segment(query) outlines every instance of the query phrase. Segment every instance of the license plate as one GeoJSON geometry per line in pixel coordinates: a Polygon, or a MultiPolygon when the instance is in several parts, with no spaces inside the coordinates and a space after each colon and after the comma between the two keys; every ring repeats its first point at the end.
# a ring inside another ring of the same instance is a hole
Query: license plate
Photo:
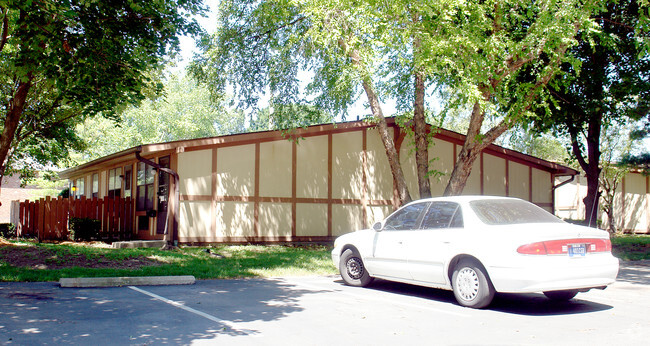
{"type": "Polygon", "coordinates": [[[570,257],[579,256],[585,256],[586,254],[586,244],[572,244],[568,246],[568,253],[570,257]]]}

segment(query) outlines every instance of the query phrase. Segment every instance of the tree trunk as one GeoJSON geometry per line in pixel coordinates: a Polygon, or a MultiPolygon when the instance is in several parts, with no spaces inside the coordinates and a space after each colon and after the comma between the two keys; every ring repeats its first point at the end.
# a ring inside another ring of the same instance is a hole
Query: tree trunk
{"type": "Polygon", "coordinates": [[[6,171],[10,157],[10,152],[24,107],[26,99],[32,84],[31,85],[31,79],[25,82],[19,82],[17,89],[12,98],[8,103],[9,107],[4,123],[4,127],[0,136],[0,192],[1,190],[1,183],[6,171]]]}
{"type": "MultiPolygon", "coordinates": [[[[393,139],[389,133],[387,124],[377,95],[372,84],[371,78],[367,75],[363,77],[362,84],[367,97],[373,115],[377,121],[377,125],[380,136],[386,152],[393,179],[393,184],[398,194],[400,205],[410,202],[411,198],[400,163],[398,154],[393,139]]],[[[356,50],[350,49],[346,41],[341,38],[338,41],[340,47],[348,54],[351,59],[353,64],[364,71],[363,62],[362,58],[356,50]]]]}
{"type": "Polygon", "coordinates": [[[430,181],[428,175],[429,170],[428,149],[429,144],[426,129],[426,123],[424,111],[424,92],[425,94],[424,75],[420,72],[415,73],[415,90],[414,113],[414,127],[416,151],[416,159],[419,193],[419,198],[427,198],[431,197],[431,192],[430,181]]]}
{"type": "Polygon", "coordinates": [[[381,139],[385,149],[392,175],[394,185],[398,193],[401,205],[405,204],[411,201],[411,199],[401,166],[396,148],[393,139],[390,135],[386,121],[377,96],[369,79],[367,77],[363,82],[363,86],[367,96],[373,116],[377,119],[377,124],[381,139]]]}

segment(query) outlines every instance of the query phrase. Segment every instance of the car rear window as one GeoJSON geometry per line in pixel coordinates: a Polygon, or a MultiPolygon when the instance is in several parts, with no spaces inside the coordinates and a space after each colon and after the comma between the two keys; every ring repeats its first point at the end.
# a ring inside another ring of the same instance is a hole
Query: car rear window
{"type": "Polygon", "coordinates": [[[494,199],[496,200],[478,200],[470,202],[470,206],[482,222],[489,225],[500,225],[530,223],[562,223],[563,221],[541,208],[531,203],[520,200],[494,199]]]}

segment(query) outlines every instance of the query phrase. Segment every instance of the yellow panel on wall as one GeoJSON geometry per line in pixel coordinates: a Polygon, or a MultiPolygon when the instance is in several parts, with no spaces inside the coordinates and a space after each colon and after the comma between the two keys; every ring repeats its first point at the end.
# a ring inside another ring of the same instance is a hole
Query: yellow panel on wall
{"type": "Polygon", "coordinates": [[[212,171],[212,150],[202,150],[196,151],[183,152],[178,154],[178,168],[177,172],[180,177],[180,195],[202,195],[207,196],[211,195],[212,183],[211,177],[212,171]]]}
{"type": "Polygon", "coordinates": [[[193,201],[181,201],[179,209],[180,213],[179,220],[179,238],[190,237],[209,237],[210,233],[212,216],[211,213],[211,203],[202,201],[201,202],[193,201]]]}
{"type": "MultiPolygon", "coordinates": [[[[393,196],[393,184],[392,175],[386,154],[385,149],[380,137],[378,130],[372,129],[367,131],[366,149],[367,161],[367,179],[368,197],[372,200],[390,200],[393,196]]],[[[392,137],[392,129],[388,129],[392,137]]]]}
{"type": "Polygon", "coordinates": [[[509,161],[509,196],[514,197],[520,198],[525,200],[529,200],[529,179],[530,181],[529,173],[529,167],[515,162],[509,161]]]}
{"type": "Polygon", "coordinates": [[[367,224],[370,228],[375,223],[383,220],[393,212],[393,206],[370,206],[366,209],[368,209],[367,224]]]}
{"type": "Polygon", "coordinates": [[[533,198],[532,202],[537,203],[552,203],[553,186],[550,172],[543,171],[532,167],[532,196],[533,198]]]}
{"type": "Polygon", "coordinates": [[[260,203],[259,210],[259,214],[260,236],[265,237],[280,237],[291,236],[291,231],[292,213],[291,204],[285,203],[260,203]]]}
{"type": "Polygon", "coordinates": [[[420,198],[417,177],[415,153],[415,149],[412,138],[407,137],[402,143],[399,154],[400,162],[404,176],[410,195],[413,200],[420,198]]]}
{"type": "Polygon", "coordinates": [[[334,205],[332,208],[332,235],[336,236],[355,231],[364,227],[363,226],[362,207],[359,205],[334,205]]]}
{"type": "Polygon", "coordinates": [[[308,137],[298,142],[297,147],[297,168],[296,177],[297,197],[302,198],[327,198],[328,194],[327,188],[328,166],[328,136],[317,136],[315,137],[308,137]]]}
{"type": "MultiPolygon", "coordinates": [[[[467,180],[465,187],[461,195],[481,195],[481,174],[480,155],[473,164],[472,169],[470,175],[467,180]]],[[[463,146],[457,146],[457,156],[461,151],[463,146]]]]}
{"type": "Polygon", "coordinates": [[[238,146],[219,148],[217,152],[217,195],[232,196],[250,196],[254,195],[255,189],[254,183],[255,171],[255,145],[243,145],[238,146]]]}
{"type": "Polygon", "coordinates": [[[432,174],[430,178],[431,192],[432,196],[442,196],[443,193],[454,167],[454,163],[453,150],[454,144],[446,141],[434,138],[428,150],[429,162],[429,170],[438,172],[441,174],[432,174]]]}
{"type": "Polygon", "coordinates": [[[352,199],[360,199],[363,197],[362,188],[362,133],[358,131],[333,135],[332,152],[333,152],[332,193],[333,198],[352,199]]]}
{"type": "Polygon", "coordinates": [[[269,197],[291,197],[292,193],[292,142],[286,140],[263,143],[260,144],[260,185],[259,190],[260,196],[269,197]]]}
{"type": "Polygon", "coordinates": [[[254,203],[244,202],[222,202],[217,203],[215,219],[216,217],[216,237],[250,237],[254,236],[254,203]]]}
{"type": "Polygon", "coordinates": [[[327,217],[327,204],[296,204],[296,236],[328,236],[327,217]]]}
{"type": "Polygon", "coordinates": [[[628,173],[625,177],[625,206],[624,204],[625,219],[624,230],[635,230],[645,232],[648,228],[647,210],[646,187],[646,178],[642,174],[634,173],[628,173]]]}
{"type": "Polygon", "coordinates": [[[484,182],[484,195],[501,196],[506,196],[506,160],[489,154],[483,154],[484,182]]]}

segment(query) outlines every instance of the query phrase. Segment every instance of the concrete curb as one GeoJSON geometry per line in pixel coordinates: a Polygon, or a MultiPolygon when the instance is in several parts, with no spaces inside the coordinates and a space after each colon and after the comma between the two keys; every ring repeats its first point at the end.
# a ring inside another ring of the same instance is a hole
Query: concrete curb
{"type": "Polygon", "coordinates": [[[134,285],[140,286],[151,285],[187,285],[194,284],[196,280],[194,276],[188,275],[184,276],[154,276],[132,277],[104,277],[82,278],[62,278],[58,281],[61,288],[78,288],[101,287],[116,287],[134,285]]]}

